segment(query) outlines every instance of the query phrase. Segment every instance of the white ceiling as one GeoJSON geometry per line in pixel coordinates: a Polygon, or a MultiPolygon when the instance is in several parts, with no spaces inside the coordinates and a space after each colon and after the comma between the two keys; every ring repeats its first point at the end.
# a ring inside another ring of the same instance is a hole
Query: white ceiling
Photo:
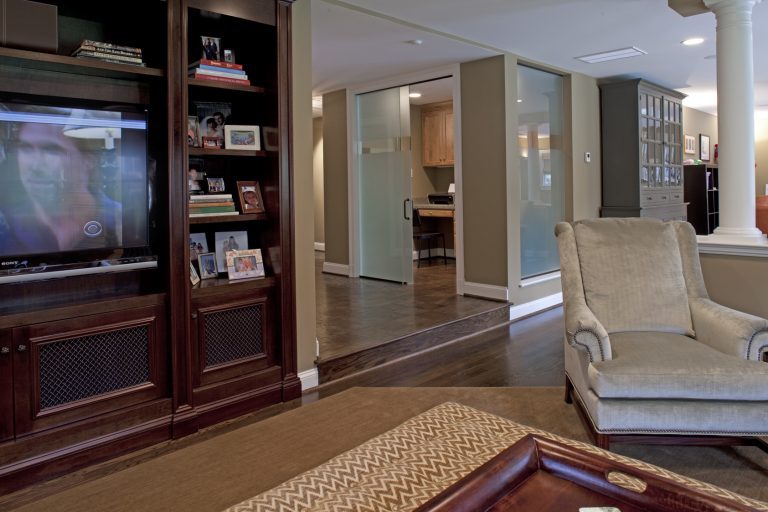
{"type": "MultiPolygon", "coordinates": [[[[508,51],[530,61],[599,78],[612,77],[639,77],[688,94],[686,105],[716,114],[715,16],[710,13],[684,18],[667,6],[665,0],[312,0],[313,92],[320,94],[344,87],[485,57],[508,51]],[[579,56],[636,45],[649,54],[640,57],[587,65],[574,58],[579,56]],[[679,42],[695,35],[706,39],[702,45],[687,48],[679,42]],[[421,45],[407,43],[416,39],[424,41],[421,45]]],[[[756,5],[753,11],[753,29],[756,106],[768,108],[768,5],[768,1],[756,5]]]]}

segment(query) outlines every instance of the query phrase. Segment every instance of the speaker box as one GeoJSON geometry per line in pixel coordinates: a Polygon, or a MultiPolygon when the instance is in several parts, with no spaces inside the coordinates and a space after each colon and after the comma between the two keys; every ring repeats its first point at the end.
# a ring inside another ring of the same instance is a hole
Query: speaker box
{"type": "Polygon", "coordinates": [[[9,47],[56,53],[58,50],[58,31],[57,6],[26,0],[0,0],[0,45],[9,47]]]}

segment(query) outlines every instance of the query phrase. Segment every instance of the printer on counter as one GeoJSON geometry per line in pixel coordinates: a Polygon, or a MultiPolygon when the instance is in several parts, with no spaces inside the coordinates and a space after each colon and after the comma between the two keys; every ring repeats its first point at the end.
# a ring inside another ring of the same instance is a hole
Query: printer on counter
{"type": "Polygon", "coordinates": [[[455,189],[455,185],[451,182],[447,193],[438,193],[428,194],[428,200],[430,204],[453,205],[454,203],[455,189]]]}

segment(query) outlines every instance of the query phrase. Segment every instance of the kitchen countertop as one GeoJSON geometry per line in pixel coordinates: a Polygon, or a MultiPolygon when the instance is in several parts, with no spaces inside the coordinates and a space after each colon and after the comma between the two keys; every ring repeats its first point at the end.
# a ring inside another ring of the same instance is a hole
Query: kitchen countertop
{"type": "Polygon", "coordinates": [[[425,202],[414,202],[413,206],[415,210],[416,209],[424,209],[447,210],[455,210],[455,206],[452,204],[432,204],[425,202]]]}

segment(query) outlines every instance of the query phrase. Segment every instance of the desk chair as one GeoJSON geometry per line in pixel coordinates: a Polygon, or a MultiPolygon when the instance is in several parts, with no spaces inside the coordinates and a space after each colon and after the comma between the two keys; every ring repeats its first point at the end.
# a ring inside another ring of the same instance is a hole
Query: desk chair
{"type": "Polygon", "coordinates": [[[413,235],[414,247],[417,252],[417,268],[420,267],[421,255],[421,242],[427,240],[428,255],[427,259],[431,259],[432,240],[440,241],[439,242],[443,250],[443,254],[444,264],[447,265],[447,258],[444,233],[438,232],[426,232],[422,231],[423,228],[419,214],[418,209],[414,209],[412,217],[413,221],[413,235]]]}

